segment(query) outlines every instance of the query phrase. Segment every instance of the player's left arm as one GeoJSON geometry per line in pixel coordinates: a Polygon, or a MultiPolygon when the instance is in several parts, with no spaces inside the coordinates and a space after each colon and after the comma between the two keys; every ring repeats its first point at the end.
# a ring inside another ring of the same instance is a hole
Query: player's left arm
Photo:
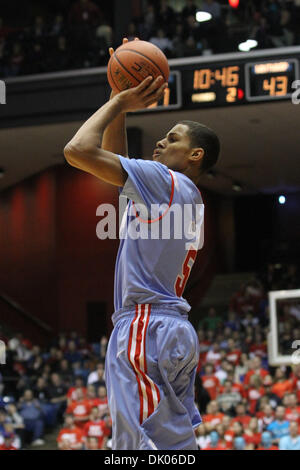
{"type": "Polygon", "coordinates": [[[106,128],[119,114],[144,108],[161,98],[167,85],[161,76],[154,80],[149,76],[136,87],[121,92],[115,96],[105,104],[85,122],[64,149],[64,155],[69,164],[93,175],[111,184],[118,186],[124,186],[127,178],[127,174],[120,162],[119,156],[100,147],[103,134],[106,128]]]}

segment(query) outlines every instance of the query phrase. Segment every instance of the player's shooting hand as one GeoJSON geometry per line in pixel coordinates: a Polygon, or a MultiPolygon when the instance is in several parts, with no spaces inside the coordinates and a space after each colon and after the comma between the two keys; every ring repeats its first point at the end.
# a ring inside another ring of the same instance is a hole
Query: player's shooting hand
{"type": "Polygon", "coordinates": [[[121,112],[126,112],[139,110],[147,107],[155,102],[159,101],[163,97],[165,88],[168,86],[164,80],[162,76],[157,77],[154,81],[152,76],[148,76],[137,86],[121,92],[115,96],[119,103],[121,108],[121,112]]]}
{"type": "MultiPolygon", "coordinates": [[[[112,98],[119,93],[117,92],[112,90],[111,93],[110,98],[112,98]]],[[[112,54],[113,56],[114,50],[111,46],[109,49],[109,54],[111,58],[112,54]]],[[[128,43],[128,38],[123,38],[122,44],[124,44],[128,43]]],[[[136,37],[134,40],[136,41],[140,39],[136,37]]]]}

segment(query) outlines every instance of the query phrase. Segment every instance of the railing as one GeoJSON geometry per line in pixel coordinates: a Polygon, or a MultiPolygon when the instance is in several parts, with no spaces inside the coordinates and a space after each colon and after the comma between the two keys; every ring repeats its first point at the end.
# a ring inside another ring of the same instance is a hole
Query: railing
{"type": "Polygon", "coordinates": [[[6,294],[0,291],[0,304],[2,307],[0,310],[0,321],[7,325],[11,329],[15,331],[20,331],[29,338],[38,344],[43,343],[49,339],[49,335],[52,335],[54,332],[53,328],[43,321],[26,310],[21,305],[6,294]]]}

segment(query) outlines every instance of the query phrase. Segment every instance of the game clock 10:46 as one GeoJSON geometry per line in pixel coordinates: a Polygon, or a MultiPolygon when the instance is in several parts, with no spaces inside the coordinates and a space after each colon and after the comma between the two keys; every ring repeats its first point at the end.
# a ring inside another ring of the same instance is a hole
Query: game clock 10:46
{"type": "Polygon", "coordinates": [[[189,90],[192,90],[189,94],[187,106],[189,107],[212,106],[235,104],[240,104],[244,97],[242,73],[243,71],[239,65],[221,65],[219,66],[212,66],[194,69],[191,76],[191,70],[188,78],[189,84],[189,90]]]}

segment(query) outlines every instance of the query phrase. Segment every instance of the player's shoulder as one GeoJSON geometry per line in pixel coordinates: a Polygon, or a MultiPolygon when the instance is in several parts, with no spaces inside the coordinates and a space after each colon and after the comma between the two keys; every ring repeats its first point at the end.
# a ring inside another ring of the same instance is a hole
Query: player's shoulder
{"type": "Polygon", "coordinates": [[[199,189],[191,179],[182,173],[177,171],[171,170],[170,171],[170,172],[174,180],[175,185],[175,189],[184,197],[190,199],[194,202],[196,202],[200,204],[203,204],[203,199],[201,193],[199,189]]]}

